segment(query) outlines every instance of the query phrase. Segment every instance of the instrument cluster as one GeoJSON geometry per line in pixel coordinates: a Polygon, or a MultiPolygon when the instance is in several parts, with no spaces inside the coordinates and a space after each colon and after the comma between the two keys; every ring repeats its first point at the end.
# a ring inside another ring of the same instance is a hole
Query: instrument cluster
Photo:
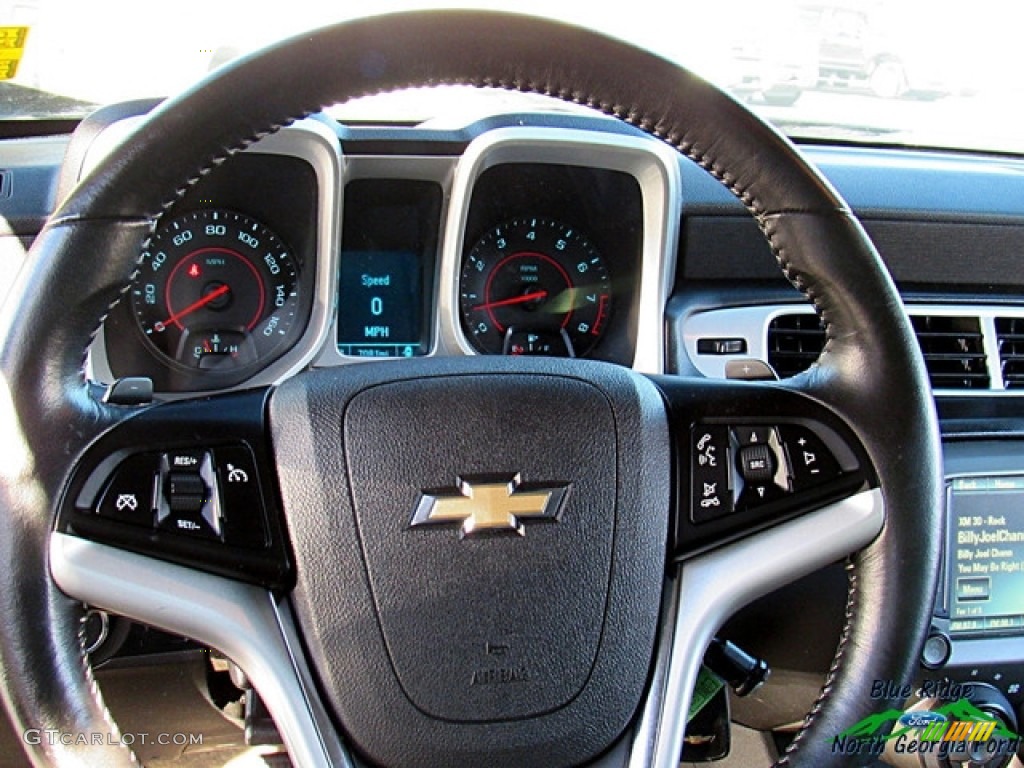
{"type": "Polygon", "coordinates": [[[660,367],[661,318],[675,251],[677,160],[665,158],[656,141],[551,129],[491,131],[470,142],[461,154],[427,158],[409,157],[399,143],[378,157],[346,156],[343,136],[334,137],[334,159],[324,159],[325,127],[320,123],[313,129],[301,125],[228,160],[201,181],[165,214],[142,254],[127,295],[107,320],[101,342],[91,351],[97,377],[149,376],[158,392],[186,393],[271,383],[304,367],[346,364],[371,359],[475,354],[583,357],[656,370],[660,367]]]}

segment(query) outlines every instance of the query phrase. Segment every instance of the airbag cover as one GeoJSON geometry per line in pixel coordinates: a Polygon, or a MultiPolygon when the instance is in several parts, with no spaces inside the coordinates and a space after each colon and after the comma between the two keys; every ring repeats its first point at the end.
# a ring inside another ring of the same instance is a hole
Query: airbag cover
{"type": "Polygon", "coordinates": [[[404,690],[416,706],[434,717],[452,720],[499,720],[534,715],[559,707],[578,694],[591,671],[601,636],[611,560],[615,517],[616,472],[613,416],[607,400],[596,387],[576,380],[549,377],[483,382],[477,377],[391,383],[358,394],[346,410],[344,426],[358,530],[362,540],[376,608],[391,659],[404,690]],[[424,490],[454,486],[456,478],[489,475],[498,481],[520,474],[524,482],[568,488],[557,523],[522,520],[523,532],[477,532],[461,539],[459,525],[410,528],[410,519],[424,490]]]}

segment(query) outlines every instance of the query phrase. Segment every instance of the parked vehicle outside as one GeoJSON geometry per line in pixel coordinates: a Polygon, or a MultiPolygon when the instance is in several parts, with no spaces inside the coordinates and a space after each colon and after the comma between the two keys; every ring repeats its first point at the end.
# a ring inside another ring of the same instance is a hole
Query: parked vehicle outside
{"type": "Polygon", "coordinates": [[[819,84],[826,88],[866,89],[876,96],[887,99],[908,98],[931,100],[958,93],[966,86],[964,62],[949,54],[956,49],[955,31],[941,11],[922,13],[915,7],[911,16],[906,7],[895,8],[890,4],[870,0],[866,2],[804,3],[801,15],[806,27],[813,30],[818,40],[819,84]]]}

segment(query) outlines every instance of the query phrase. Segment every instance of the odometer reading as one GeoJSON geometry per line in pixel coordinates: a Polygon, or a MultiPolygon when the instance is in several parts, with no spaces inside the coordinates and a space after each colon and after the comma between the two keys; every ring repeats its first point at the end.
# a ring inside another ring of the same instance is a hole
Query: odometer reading
{"type": "Polygon", "coordinates": [[[244,215],[222,210],[204,210],[185,214],[168,222],[153,237],[131,289],[132,307],[143,335],[159,353],[184,367],[201,370],[240,369],[272,357],[276,351],[284,349],[295,327],[298,304],[298,270],[289,250],[268,227],[244,215]]]}
{"type": "Polygon", "coordinates": [[[460,303],[462,326],[466,337],[478,351],[487,354],[585,356],[600,339],[606,327],[611,305],[610,280],[601,256],[584,235],[571,226],[546,218],[523,217],[492,228],[470,249],[463,266],[460,285],[460,303]]]}

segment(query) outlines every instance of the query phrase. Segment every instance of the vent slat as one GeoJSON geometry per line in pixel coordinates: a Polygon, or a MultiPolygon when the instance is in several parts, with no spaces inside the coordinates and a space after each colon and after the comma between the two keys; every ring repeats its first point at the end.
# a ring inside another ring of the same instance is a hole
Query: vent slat
{"type": "Polygon", "coordinates": [[[932,389],[988,389],[991,384],[980,321],[976,316],[911,315],[911,321],[929,373],[932,389]]]}
{"type": "Polygon", "coordinates": [[[793,376],[809,368],[819,357],[825,342],[824,329],[817,315],[799,314],[787,314],[776,317],[770,324],[768,331],[768,362],[782,379],[793,376]]]}
{"type": "Polygon", "coordinates": [[[996,332],[1004,384],[1005,389],[1019,389],[1024,388],[1024,318],[999,317],[995,319],[996,332]]]}
{"type": "Polygon", "coordinates": [[[929,364],[935,363],[937,367],[946,362],[954,362],[962,365],[966,368],[973,367],[980,364],[983,369],[985,368],[986,357],[983,355],[971,354],[939,353],[929,352],[924,354],[929,364]]]}
{"type": "MultiPolygon", "coordinates": [[[[932,389],[989,389],[991,384],[984,344],[984,338],[979,318],[970,316],[915,315],[910,318],[928,370],[932,389]]],[[[805,314],[779,315],[770,324],[768,332],[768,361],[782,377],[794,375],[806,369],[817,359],[824,345],[824,330],[817,316],[805,314]]],[[[1012,350],[1020,354],[1020,367],[1012,370],[1015,386],[1024,386],[1024,318],[1014,318],[1013,332],[1019,337],[1011,340],[1012,350]]],[[[1008,379],[1004,365],[1004,380],[1008,379]]]]}

